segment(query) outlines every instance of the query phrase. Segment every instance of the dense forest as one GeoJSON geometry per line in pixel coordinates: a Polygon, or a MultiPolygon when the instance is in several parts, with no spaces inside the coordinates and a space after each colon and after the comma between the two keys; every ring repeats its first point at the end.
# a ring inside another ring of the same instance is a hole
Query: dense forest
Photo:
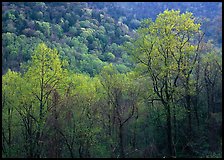
{"type": "Polygon", "coordinates": [[[222,158],[222,3],[217,2],[102,2],[2,2],[2,158],[9,158],[151,158],[222,158]]]}

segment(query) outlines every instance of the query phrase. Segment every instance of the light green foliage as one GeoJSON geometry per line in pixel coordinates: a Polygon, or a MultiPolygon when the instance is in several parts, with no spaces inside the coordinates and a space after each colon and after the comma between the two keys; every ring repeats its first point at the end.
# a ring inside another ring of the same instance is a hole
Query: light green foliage
{"type": "Polygon", "coordinates": [[[87,54],[83,54],[83,60],[80,61],[80,66],[79,66],[81,71],[84,72],[88,73],[92,76],[98,74],[101,69],[106,63],[107,62],[103,62],[95,55],[87,54]]]}
{"type": "Polygon", "coordinates": [[[3,137],[2,142],[4,147],[3,148],[3,157],[9,157],[18,155],[18,152],[23,150],[16,147],[15,139],[18,143],[22,143],[24,141],[21,141],[22,138],[20,134],[22,134],[20,128],[13,126],[20,126],[21,122],[20,116],[17,110],[21,110],[20,106],[23,104],[23,101],[28,101],[26,100],[30,98],[25,96],[27,96],[25,90],[21,88],[24,84],[24,82],[21,77],[21,74],[10,70],[8,70],[7,74],[5,74],[2,78],[2,126],[2,131],[3,137]]]}
{"type": "Polygon", "coordinates": [[[75,48],[74,49],[77,53],[81,54],[85,54],[88,53],[88,49],[86,45],[79,40],[80,39],[73,37],[75,38],[72,38],[71,42],[71,46],[75,48]]]}
{"type": "MultiPolygon", "coordinates": [[[[66,90],[65,94],[66,96],[63,102],[65,105],[61,113],[61,120],[64,127],[64,133],[70,144],[75,142],[73,149],[76,157],[80,156],[75,154],[79,153],[78,152],[78,148],[81,147],[87,151],[91,154],[99,151],[94,147],[98,142],[97,136],[101,130],[101,128],[98,124],[93,122],[97,122],[99,117],[97,108],[95,104],[97,100],[96,86],[98,82],[97,78],[92,78],[87,75],[70,73],[66,78],[65,82],[67,85],[63,88],[66,90]],[[72,137],[77,137],[73,140],[72,137]]],[[[87,156],[86,153],[83,153],[83,156],[87,156]]]]}
{"type": "MultiPolygon", "coordinates": [[[[64,60],[62,63],[57,52],[58,51],[48,48],[44,43],[40,43],[37,47],[34,52],[32,58],[32,62],[28,68],[24,75],[14,72],[10,70],[3,76],[3,103],[7,117],[5,117],[5,126],[9,125],[11,126],[19,123],[23,126],[30,125],[35,125],[29,127],[34,127],[35,132],[31,131],[29,133],[29,128],[21,128],[23,133],[19,133],[24,135],[24,137],[10,137],[13,138],[17,138],[17,141],[22,141],[18,143],[23,143],[23,139],[27,133],[27,132],[33,136],[35,135],[37,131],[42,132],[46,121],[40,119],[46,118],[48,110],[49,104],[45,102],[50,100],[49,94],[53,89],[57,89],[59,93],[63,94],[65,90],[61,90],[64,88],[64,77],[67,73],[67,71],[61,67],[67,64],[64,60]],[[11,113],[7,114],[9,108],[11,113]],[[36,128],[37,126],[42,128],[36,128]],[[32,120],[30,119],[32,116],[32,120]]],[[[24,145],[30,145],[30,147],[35,147],[35,144],[30,144],[32,143],[24,140],[24,145]]],[[[11,133],[11,135],[20,135],[15,133],[14,128],[10,130],[9,129],[8,134],[11,133]]],[[[5,135],[7,132],[5,130],[5,135]]],[[[11,149],[9,147],[9,152],[11,149]]],[[[16,129],[20,128],[15,128],[16,129]]]]}
{"type": "Polygon", "coordinates": [[[182,14],[178,11],[170,10],[171,11],[165,10],[163,13],[159,14],[154,22],[147,20],[143,21],[140,28],[138,29],[136,38],[134,38],[132,43],[126,43],[127,52],[128,50],[132,55],[137,64],[136,70],[140,76],[146,77],[146,84],[149,83],[142,96],[144,96],[147,105],[154,105],[150,111],[149,111],[151,118],[156,125],[162,124],[166,125],[168,147],[170,156],[173,154],[172,140],[176,141],[177,134],[176,131],[176,125],[178,120],[180,122],[187,118],[189,128],[191,128],[192,114],[192,107],[189,99],[197,94],[196,90],[197,82],[194,75],[196,66],[200,57],[200,53],[202,48],[201,43],[204,34],[200,30],[200,24],[196,23],[192,13],[187,12],[182,14]],[[165,106],[163,110],[159,110],[161,105],[165,106]]]}
{"type": "Polygon", "coordinates": [[[221,69],[222,64],[221,51],[215,48],[214,47],[214,46],[208,43],[207,45],[209,46],[208,49],[208,53],[202,57],[202,61],[205,66],[206,69],[207,67],[207,71],[212,74],[222,74],[222,67],[221,69]]]}
{"type": "Polygon", "coordinates": [[[16,72],[14,72],[10,70],[8,70],[7,74],[5,74],[2,78],[3,83],[2,84],[2,96],[3,100],[2,103],[3,107],[3,111],[7,109],[4,108],[11,107],[15,109],[14,107],[19,105],[19,101],[17,101],[17,97],[18,99],[21,97],[18,97],[20,92],[19,91],[21,87],[22,83],[21,82],[22,79],[20,74],[16,72]]]}
{"type": "Polygon", "coordinates": [[[43,80],[43,81],[41,85],[45,85],[53,83],[53,84],[59,80],[62,79],[62,76],[64,72],[62,68],[62,63],[59,58],[58,51],[57,53],[56,49],[53,50],[49,48],[43,43],[38,45],[32,56],[32,63],[25,76],[28,79],[35,85],[31,88],[35,88],[34,89],[40,88],[40,82],[42,78],[43,80]]]}
{"type": "MultiPolygon", "coordinates": [[[[104,103],[108,104],[109,102],[108,108],[104,108],[103,110],[105,110],[105,115],[101,115],[104,116],[107,114],[114,116],[119,119],[120,117],[121,121],[117,124],[117,128],[119,123],[121,124],[129,116],[133,114],[132,110],[134,111],[133,107],[135,108],[137,104],[138,97],[137,96],[139,92],[138,89],[139,83],[134,81],[133,77],[135,77],[135,73],[130,72],[125,74],[120,74],[116,68],[111,62],[109,65],[104,66],[99,76],[100,82],[102,84],[104,96],[101,97],[105,99],[104,103]],[[114,113],[114,108],[116,111],[116,113],[114,113]],[[112,114],[116,114],[116,116],[114,115],[112,114]]],[[[110,125],[112,124],[108,124],[106,125],[110,125]]]]}
{"type": "Polygon", "coordinates": [[[47,117],[49,109],[49,103],[52,98],[49,94],[54,90],[55,90],[60,93],[64,93],[60,90],[64,88],[63,87],[64,76],[66,76],[67,71],[61,67],[67,63],[65,62],[61,62],[57,50],[48,48],[44,43],[40,43],[34,51],[30,65],[27,71],[24,75],[24,80],[28,82],[30,97],[34,98],[33,107],[35,108],[33,108],[35,115],[32,115],[36,118],[38,127],[37,132],[38,132],[42,133],[44,125],[45,125],[45,120],[47,117]]]}
{"type": "MultiPolygon", "coordinates": [[[[73,158],[96,158],[103,157],[107,158],[160,157],[171,155],[178,157],[220,157],[221,136],[219,134],[222,122],[220,108],[222,93],[220,89],[222,72],[221,51],[213,46],[212,41],[202,42],[201,24],[197,23],[192,13],[188,12],[182,14],[179,10],[166,10],[158,15],[155,21],[146,18],[140,22],[138,18],[123,17],[118,14],[113,18],[106,14],[112,4],[100,3],[102,10],[90,9],[91,3],[21,3],[4,3],[3,22],[3,39],[2,112],[2,151],[3,157],[52,158],[68,157],[73,158]],[[168,143],[172,146],[175,153],[170,155],[168,143]],[[209,108],[215,106],[218,113],[211,112],[209,108]],[[192,133],[189,137],[189,127],[191,122],[192,133]],[[208,115],[214,117],[212,122],[208,115]],[[138,29],[133,33],[131,28],[138,29]],[[32,11],[31,15],[27,10],[32,11]]],[[[137,3],[140,7],[143,3],[137,3]]]]}
{"type": "Polygon", "coordinates": [[[116,66],[117,70],[121,73],[125,73],[131,70],[129,69],[131,68],[129,68],[123,64],[117,64],[116,66]]]}
{"type": "MultiPolygon", "coordinates": [[[[159,14],[155,22],[151,22],[150,20],[146,20],[140,25],[142,26],[138,31],[138,39],[135,41],[133,46],[128,46],[132,53],[138,63],[138,68],[143,72],[148,71],[149,74],[157,77],[156,81],[164,79],[168,81],[169,85],[168,92],[172,94],[173,90],[178,83],[178,78],[185,78],[190,75],[188,74],[194,66],[197,57],[198,51],[198,44],[192,41],[196,38],[196,35],[201,35],[199,30],[200,24],[196,24],[192,15],[192,13],[186,13],[180,14],[180,11],[175,11],[173,10],[169,11],[167,10],[163,13],[159,14]]],[[[159,81],[157,85],[161,87],[165,83],[159,81]]]]}

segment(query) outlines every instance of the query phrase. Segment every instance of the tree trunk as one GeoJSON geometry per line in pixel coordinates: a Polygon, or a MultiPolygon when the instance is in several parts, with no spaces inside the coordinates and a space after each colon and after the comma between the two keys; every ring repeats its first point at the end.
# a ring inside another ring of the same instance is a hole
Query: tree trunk
{"type": "Polygon", "coordinates": [[[9,149],[8,156],[9,157],[11,157],[11,121],[12,119],[11,114],[11,110],[9,106],[8,111],[8,144],[9,148],[8,151],[9,149]]]}
{"type": "MultiPolygon", "coordinates": [[[[197,111],[198,107],[198,95],[196,95],[194,103],[194,110],[197,123],[198,128],[200,124],[199,122],[198,109],[197,111]]],[[[196,94],[198,94],[197,92],[196,94]]]]}
{"type": "Polygon", "coordinates": [[[134,129],[132,141],[132,148],[135,149],[136,147],[136,134],[137,124],[136,126],[137,117],[135,120],[134,129]]]}
{"type": "MultiPolygon", "coordinates": [[[[175,104],[173,109],[174,109],[173,121],[174,125],[174,143],[176,143],[177,137],[177,130],[176,117],[176,111],[175,104]]],[[[174,146],[174,156],[176,156],[176,147],[174,144],[173,148],[174,146]]]]}
{"type": "Polygon", "coordinates": [[[28,122],[29,127],[28,130],[28,137],[29,151],[29,157],[32,158],[33,158],[34,154],[33,153],[33,147],[32,138],[33,140],[32,133],[32,121],[30,117],[28,117],[29,121],[28,122]]]}
{"type": "Polygon", "coordinates": [[[214,88],[214,84],[215,83],[211,84],[211,108],[213,113],[215,113],[215,99],[214,88]]]}
{"type": "Polygon", "coordinates": [[[82,146],[80,144],[79,151],[79,156],[80,158],[84,158],[83,155],[82,150],[82,146]]]}
{"type": "Polygon", "coordinates": [[[198,128],[199,128],[199,124],[200,126],[199,121],[198,110],[198,106],[199,92],[199,79],[200,67],[199,63],[200,65],[200,58],[199,56],[198,63],[196,70],[196,93],[194,105],[194,110],[197,123],[198,128]]]}
{"type": "Polygon", "coordinates": [[[192,134],[192,128],[191,115],[191,110],[190,99],[191,99],[190,95],[187,95],[186,97],[186,101],[188,113],[188,130],[189,138],[192,134]]]}
{"type": "MultiPolygon", "coordinates": [[[[111,131],[113,131],[112,129],[113,125],[112,127],[113,123],[112,125],[112,120],[111,120],[113,116],[113,115],[108,114],[108,137],[109,139],[112,138],[113,132],[111,131]]],[[[114,147],[112,143],[110,142],[109,146],[110,144],[110,152],[111,158],[114,158],[113,149],[114,147]]]]}
{"type": "Polygon", "coordinates": [[[40,101],[39,112],[39,119],[38,128],[36,136],[36,140],[37,148],[36,154],[37,158],[40,158],[41,150],[40,143],[39,143],[41,135],[41,127],[43,116],[43,109],[44,93],[44,62],[42,62],[43,64],[42,63],[41,74],[41,85],[40,96],[39,103],[40,101]]]}
{"type": "Polygon", "coordinates": [[[210,93],[209,86],[210,85],[206,84],[207,98],[207,116],[210,117],[210,93]]]}
{"type": "Polygon", "coordinates": [[[124,150],[123,141],[123,127],[121,124],[119,127],[119,142],[120,154],[120,158],[125,158],[124,150]]]}
{"type": "Polygon", "coordinates": [[[173,143],[172,137],[172,133],[171,118],[170,107],[167,103],[166,105],[166,109],[167,113],[166,112],[167,120],[167,138],[168,146],[169,156],[173,156],[173,152],[172,141],[173,143]]]}

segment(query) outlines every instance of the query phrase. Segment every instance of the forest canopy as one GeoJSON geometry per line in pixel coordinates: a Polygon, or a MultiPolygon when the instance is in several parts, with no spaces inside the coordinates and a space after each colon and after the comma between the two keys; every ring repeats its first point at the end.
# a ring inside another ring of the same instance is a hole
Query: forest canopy
{"type": "MultiPolygon", "coordinates": [[[[141,12],[138,8],[145,3],[140,2],[130,3],[82,2],[2,2],[2,54],[2,158],[168,158],[222,158],[222,45],[221,36],[222,28],[218,20],[221,16],[219,3],[212,3],[211,8],[216,8],[217,17],[211,21],[200,17],[209,16],[200,12],[195,14],[184,9],[183,3],[146,3],[141,12]],[[149,12],[141,13],[151,4],[162,11],[154,16],[152,8],[149,12]],[[174,9],[163,9],[162,5],[167,6],[174,9]],[[213,22],[215,26],[209,26],[213,22]],[[127,6],[132,6],[128,10],[127,6]]],[[[186,3],[190,10],[196,12],[195,4],[186,3]]],[[[199,3],[201,8],[207,11],[205,3],[199,3]]]]}

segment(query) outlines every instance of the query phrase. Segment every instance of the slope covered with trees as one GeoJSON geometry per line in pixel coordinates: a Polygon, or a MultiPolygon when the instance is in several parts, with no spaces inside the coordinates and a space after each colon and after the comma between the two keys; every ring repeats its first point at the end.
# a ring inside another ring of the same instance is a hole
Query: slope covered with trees
{"type": "MultiPolygon", "coordinates": [[[[25,158],[157,158],[167,157],[190,158],[222,157],[222,48],[207,37],[202,23],[190,12],[183,12],[179,10],[166,10],[156,16],[154,20],[149,19],[139,20],[140,24],[134,29],[112,16],[108,10],[102,9],[106,3],[38,3],[8,3],[4,2],[3,7],[3,19],[2,44],[3,58],[2,93],[2,157],[25,158]]],[[[123,15],[118,10],[117,14],[123,15]]]]}
{"type": "Polygon", "coordinates": [[[205,39],[213,39],[215,45],[221,47],[222,45],[222,37],[221,33],[222,19],[222,2],[206,2],[208,3],[200,2],[121,2],[105,3],[107,2],[102,3],[88,2],[92,6],[101,9],[112,16],[116,20],[121,21],[127,25],[131,29],[135,29],[140,26],[140,21],[146,18],[150,18],[155,21],[157,15],[167,9],[172,10],[170,9],[180,10],[182,14],[187,11],[192,12],[194,16],[202,22],[202,28],[205,32],[205,39]]]}
{"type": "Polygon", "coordinates": [[[9,68],[15,71],[21,71],[20,62],[26,62],[31,59],[31,53],[39,42],[43,42],[43,41],[51,47],[56,48],[59,52],[62,59],[67,59],[69,65],[69,69],[79,72],[86,72],[92,76],[99,73],[100,69],[108,63],[114,63],[118,70],[123,73],[129,71],[132,65],[127,58],[127,54],[121,49],[121,45],[126,41],[129,41],[130,37],[130,32],[128,27],[124,24],[115,22],[116,21],[103,11],[89,8],[87,3],[71,3],[59,2],[55,3],[33,2],[28,3],[26,2],[20,2],[10,3],[4,2],[2,7],[3,11],[2,12],[3,26],[2,30],[3,44],[3,74],[9,68]]]}

